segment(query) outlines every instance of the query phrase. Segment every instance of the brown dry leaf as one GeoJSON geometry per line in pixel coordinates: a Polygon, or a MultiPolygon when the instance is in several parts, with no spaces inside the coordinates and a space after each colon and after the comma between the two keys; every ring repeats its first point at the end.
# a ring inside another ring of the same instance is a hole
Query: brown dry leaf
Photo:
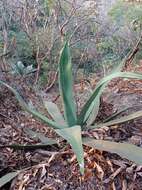
{"type": "Polygon", "coordinates": [[[101,139],[100,138],[97,132],[93,131],[92,134],[93,137],[97,139],[101,139]]]}
{"type": "Polygon", "coordinates": [[[136,171],[137,172],[142,171],[142,166],[137,166],[136,171]]]}
{"type": "Polygon", "coordinates": [[[41,172],[40,179],[41,180],[45,177],[47,173],[46,166],[45,164],[42,164],[42,168],[41,172]]]}
{"type": "Polygon", "coordinates": [[[125,165],[125,168],[123,167],[118,168],[114,173],[109,176],[110,177],[106,179],[105,178],[104,183],[108,183],[114,180],[115,177],[119,175],[122,171],[123,170],[127,167],[125,165]]]}
{"type": "Polygon", "coordinates": [[[121,167],[125,168],[127,163],[128,162],[126,162],[122,160],[118,160],[112,159],[112,163],[120,167],[121,167]]]}
{"type": "Polygon", "coordinates": [[[19,190],[24,190],[26,185],[29,183],[30,179],[30,175],[29,174],[25,174],[24,176],[23,174],[23,177],[21,181],[20,180],[20,185],[18,189],[19,190]]]}
{"type": "Polygon", "coordinates": [[[128,167],[127,166],[126,172],[130,174],[133,174],[136,167],[136,164],[132,164],[132,166],[128,167]]]}
{"type": "Polygon", "coordinates": [[[112,172],[114,172],[114,170],[112,162],[109,160],[107,160],[107,163],[110,167],[112,172]]]}
{"type": "Polygon", "coordinates": [[[32,174],[34,178],[37,174],[39,170],[39,168],[34,168],[34,172],[33,170],[32,174]]]}
{"type": "Polygon", "coordinates": [[[95,162],[94,163],[94,168],[98,169],[97,170],[98,175],[97,173],[98,178],[100,178],[102,182],[104,176],[104,172],[102,168],[102,167],[95,162]]]}

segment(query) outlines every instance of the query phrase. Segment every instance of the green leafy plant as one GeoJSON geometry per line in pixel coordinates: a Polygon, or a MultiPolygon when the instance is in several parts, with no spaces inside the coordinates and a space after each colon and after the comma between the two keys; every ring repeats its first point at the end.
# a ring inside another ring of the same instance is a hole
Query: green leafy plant
{"type": "MultiPolygon", "coordinates": [[[[102,140],[96,140],[92,138],[84,137],[82,139],[82,131],[94,128],[105,126],[109,126],[125,122],[142,116],[142,111],[136,112],[128,116],[125,116],[119,119],[113,119],[117,114],[109,118],[103,123],[92,125],[98,113],[100,104],[100,98],[105,88],[108,84],[110,80],[120,77],[123,78],[138,79],[142,79],[142,75],[140,74],[128,72],[122,72],[120,71],[124,63],[122,63],[109,75],[100,80],[92,94],[88,100],[83,107],[79,115],[77,115],[75,98],[73,92],[73,85],[72,68],[70,50],[68,42],[66,42],[61,52],[59,64],[59,88],[62,99],[64,110],[64,114],[63,116],[55,103],[49,102],[43,102],[48,112],[51,116],[52,120],[47,117],[34,109],[28,106],[16,90],[1,80],[0,83],[10,89],[15,95],[21,106],[27,111],[37,118],[38,118],[54,129],[56,133],[63,137],[71,145],[73,150],[76,155],[80,167],[80,171],[83,175],[84,171],[83,144],[91,147],[119,154],[119,155],[131,160],[138,164],[142,164],[142,149],[136,146],[130,144],[124,143],[119,143],[102,140]],[[135,152],[135,154],[131,154],[131,152],[135,152]]],[[[55,143],[50,141],[49,142],[44,140],[43,146],[50,144],[55,143]]],[[[42,140],[43,136],[35,134],[35,135],[42,140]]],[[[30,131],[29,133],[33,135],[35,133],[30,131]]],[[[15,147],[19,148],[20,145],[15,147]]]]}

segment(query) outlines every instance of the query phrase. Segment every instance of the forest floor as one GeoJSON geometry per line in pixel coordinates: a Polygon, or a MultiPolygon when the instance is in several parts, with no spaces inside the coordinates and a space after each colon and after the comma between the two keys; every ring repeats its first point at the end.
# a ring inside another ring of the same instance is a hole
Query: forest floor
{"type": "MultiPolygon", "coordinates": [[[[65,143],[63,143],[57,146],[50,146],[44,149],[28,150],[15,150],[8,148],[4,148],[0,150],[0,177],[9,172],[28,168],[20,173],[13,181],[2,188],[2,190],[142,190],[142,166],[138,166],[132,162],[122,158],[115,154],[84,147],[85,155],[85,175],[81,177],[75,157],[69,145],[65,143]]],[[[19,144],[36,144],[40,141],[31,138],[25,133],[24,128],[31,128],[38,132],[42,132],[44,135],[58,139],[60,138],[46,125],[32,117],[32,116],[22,110],[13,94],[4,87],[0,87],[0,145],[19,144]]],[[[104,119],[115,111],[128,106],[133,107],[125,113],[132,112],[142,109],[142,82],[137,80],[119,80],[121,79],[112,81],[104,94],[102,103],[98,119],[104,119]]],[[[117,142],[128,142],[142,147],[142,118],[118,126],[106,127],[89,131],[94,138],[101,139],[113,140],[117,142]]],[[[33,91],[31,87],[23,80],[10,76],[3,76],[3,79],[13,86],[16,86],[26,101],[31,101],[35,107],[44,112],[43,108],[41,104],[39,95],[33,91]]],[[[54,99],[58,95],[53,89],[51,93],[47,94],[47,99],[54,99]]],[[[142,74],[142,65],[134,69],[142,74]]],[[[85,92],[81,92],[81,97],[84,97],[85,92]]],[[[84,99],[79,99],[84,103],[84,99]]]]}

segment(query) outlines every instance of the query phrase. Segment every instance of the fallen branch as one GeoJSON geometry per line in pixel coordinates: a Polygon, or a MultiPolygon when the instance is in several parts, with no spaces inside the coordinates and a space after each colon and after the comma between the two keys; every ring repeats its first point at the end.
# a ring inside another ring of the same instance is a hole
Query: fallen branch
{"type": "Polygon", "coordinates": [[[142,37],[142,33],[141,35],[137,42],[132,51],[128,57],[128,59],[127,57],[124,65],[124,68],[127,69],[128,67],[132,62],[135,56],[139,50],[139,47],[141,43],[142,37]]]}

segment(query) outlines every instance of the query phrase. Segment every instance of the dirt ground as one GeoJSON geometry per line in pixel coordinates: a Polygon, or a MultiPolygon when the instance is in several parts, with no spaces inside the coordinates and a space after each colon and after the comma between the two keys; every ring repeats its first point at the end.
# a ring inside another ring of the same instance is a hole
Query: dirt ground
{"type": "MultiPolygon", "coordinates": [[[[1,148],[0,153],[0,177],[9,172],[26,168],[28,168],[19,174],[13,181],[2,188],[2,190],[142,190],[142,166],[139,166],[134,163],[120,157],[118,155],[100,151],[84,147],[85,155],[85,175],[81,177],[75,157],[69,145],[64,142],[57,146],[53,146],[53,145],[43,149],[19,150],[15,150],[8,148],[1,148]]],[[[30,138],[24,131],[25,128],[30,128],[36,131],[41,132],[45,135],[59,139],[59,137],[46,125],[37,120],[21,109],[12,93],[7,90],[7,89],[0,86],[0,145],[19,144],[36,144],[40,142],[30,138]]],[[[133,81],[127,80],[114,80],[109,86],[106,94],[104,93],[103,99],[98,119],[104,119],[115,111],[127,106],[132,107],[128,112],[131,112],[142,109],[142,82],[134,80],[133,81]]],[[[128,142],[142,147],[142,119],[137,119],[137,120],[120,125],[107,128],[97,129],[90,131],[94,138],[101,139],[113,140],[117,142],[128,142]]],[[[40,101],[40,98],[37,93],[30,88],[24,80],[12,78],[12,76],[9,76],[3,79],[13,86],[16,86],[26,101],[31,101],[35,107],[44,112],[43,108],[40,101]]],[[[46,95],[48,99],[54,99],[57,94],[53,92],[46,95]]],[[[142,72],[142,66],[135,71],[142,72]]],[[[80,102],[85,101],[82,98],[80,102]]]]}

